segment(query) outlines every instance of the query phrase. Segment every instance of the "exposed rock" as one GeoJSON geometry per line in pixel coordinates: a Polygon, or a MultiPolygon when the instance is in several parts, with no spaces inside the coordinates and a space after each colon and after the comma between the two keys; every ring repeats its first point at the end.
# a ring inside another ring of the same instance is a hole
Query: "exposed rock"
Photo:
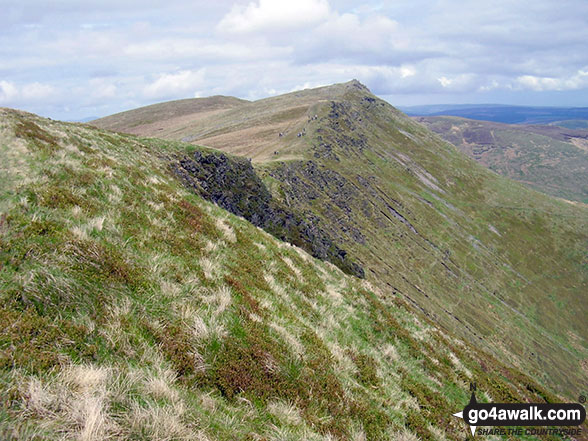
{"type": "Polygon", "coordinates": [[[171,163],[173,171],[187,187],[197,192],[206,199],[262,228],[274,236],[304,249],[315,257],[331,262],[345,272],[362,278],[365,276],[363,268],[351,260],[346,251],[338,247],[323,229],[319,227],[320,220],[314,215],[303,215],[285,206],[273,197],[255,171],[250,161],[242,158],[228,156],[219,152],[205,153],[197,151],[190,157],[182,157],[171,163]]]}
{"type": "MultiPolygon", "coordinates": [[[[359,206],[362,211],[371,215],[370,207],[365,205],[366,200],[354,184],[335,171],[324,167],[320,167],[313,161],[291,161],[275,168],[270,172],[271,176],[283,183],[282,189],[289,199],[295,201],[302,206],[312,204],[313,200],[319,199],[325,208],[323,212],[331,226],[335,226],[348,237],[361,244],[365,244],[366,240],[359,227],[353,220],[352,212],[359,206]],[[328,193],[328,198],[324,196],[328,193]]],[[[333,234],[336,238],[339,234],[333,234]]]]}

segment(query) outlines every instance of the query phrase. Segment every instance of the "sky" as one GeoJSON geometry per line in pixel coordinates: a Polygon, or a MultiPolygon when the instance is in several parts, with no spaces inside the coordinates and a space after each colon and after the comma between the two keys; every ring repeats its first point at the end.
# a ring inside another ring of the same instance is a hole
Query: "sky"
{"type": "Polygon", "coordinates": [[[22,109],[56,119],[73,120],[106,115],[162,101],[216,95],[228,95],[253,100],[296,90],[358,79],[375,94],[398,106],[447,103],[493,103],[554,106],[588,106],[588,0],[408,0],[355,2],[344,0],[163,1],[147,0],[0,0],[0,106],[22,109]]]}

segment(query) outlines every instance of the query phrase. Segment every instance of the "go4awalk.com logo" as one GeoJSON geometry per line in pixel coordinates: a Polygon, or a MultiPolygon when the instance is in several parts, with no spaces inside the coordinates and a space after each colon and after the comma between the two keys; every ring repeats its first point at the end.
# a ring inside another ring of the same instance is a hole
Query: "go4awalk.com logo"
{"type": "Polygon", "coordinates": [[[452,415],[463,419],[470,427],[471,432],[474,437],[478,426],[499,426],[492,429],[484,429],[481,434],[494,435],[565,435],[572,436],[581,434],[581,428],[536,428],[531,426],[579,426],[585,421],[586,411],[583,405],[578,403],[478,403],[475,396],[475,385],[469,385],[472,392],[470,401],[461,412],[452,415]]]}

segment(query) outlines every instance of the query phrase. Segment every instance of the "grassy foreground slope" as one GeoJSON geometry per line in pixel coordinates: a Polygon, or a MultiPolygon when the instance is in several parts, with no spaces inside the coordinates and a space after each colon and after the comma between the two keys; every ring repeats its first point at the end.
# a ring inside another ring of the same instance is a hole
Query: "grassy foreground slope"
{"type": "Polygon", "coordinates": [[[539,401],[556,399],[531,379],[456,338],[411,312],[398,295],[344,274],[333,265],[316,260],[184,189],[170,172],[166,159],[182,146],[176,143],[156,142],[48,120],[4,108],[0,112],[0,349],[0,439],[264,440],[462,440],[467,427],[449,414],[460,410],[468,400],[468,382],[477,381],[479,399],[499,401],[539,401]]]}
{"type": "MultiPolygon", "coordinates": [[[[444,328],[529,373],[553,390],[575,399],[578,391],[588,389],[588,328],[585,323],[588,312],[588,208],[556,200],[488,171],[422,126],[378,98],[356,80],[348,83],[292,93],[252,102],[216,115],[208,120],[187,121],[180,127],[168,127],[161,136],[189,140],[250,157],[274,197],[316,222],[365,269],[366,279],[382,289],[392,290],[444,328]]],[[[138,110],[123,114],[131,122],[138,110]]]]}
{"type": "Polygon", "coordinates": [[[588,203],[588,131],[567,129],[555,126],[532,126],[503,124],[494,122],[478,121],[458,117],[439,116],[415,118],[420,122],[481,164],[502,175],[527,184],[539,191],[562,198],[588,203]]]}

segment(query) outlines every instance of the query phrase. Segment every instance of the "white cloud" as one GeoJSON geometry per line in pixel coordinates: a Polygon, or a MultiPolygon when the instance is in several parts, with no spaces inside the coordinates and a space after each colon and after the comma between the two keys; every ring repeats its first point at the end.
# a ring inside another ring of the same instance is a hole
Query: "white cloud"
{"type": "Polygon", "coordinates": [[[12,82],[6,81],[0,81],[0,103],[9,104],[20,101],[26,102],[28,103],[41,101],[51,97],[56,94],[56,89],[52,86],[38,82],[28,83],[22,85],[18,85],[12,82]]]}
{"type": "Polygon", "coordinates": [[[280,31],[298,29],[318,23],[327,18],[329,14],[329,5],[327,0],[300,0],[290,1],[258,0],[257,4],[253,2],[246,6],[234,5],[229,13],[225,15],[218,25],[219,30],[231,33],[243,33],[263,31],[280,31]]]}
{"type": "Polygon", "coordinates": [[[551,77],[543,77],[528,75],[519,76],[516,80],[516,85],[524,89],[529,89],[535,91],[556,91],[575,90],[588,87],[588,67],[579,70],[573,75],[559,78],[551,77]]]}
{"type": "Polygon", "coordinates": [[[19,95],[16,85],[14,83],[2,80],[4,81],[0,81],[0,103],[6,103],[10,102],[19,95]]]}
{"type": "Polygon", "coordinates": [[[49,85],[37,82],[33,82],[35,83],[25,84],[21,89],[21,94],[24,100],[31,101],[38,100],[42,100],[47,98],[53,95],[56,91],[54,87],[49,85]]]}
{"type": "Polygon", "coordinates": [[[415,76],[417,72],[414,66],[408,65],[405,65],[401,66],[399,71],[402,78],[406,78],[410,77],[415,76]]]}
{"type": "Polygon", "coordinates": [[[346,14],[333,14],[314,31],[313,39],[318,42],[326,42],[334,43],[338,46],[371,52],[388,50],[406,44],[406,41],[397,34],[398,28],[398,23],[390,18],[382,16],[370,16],[363,20],[356,14],[344,13],[346,14]]]}
{"type": "Polygon", "coordinates": [[[461,74],[450,78],[446,76],[441,76],[438,80],[442,87],[445,89],[456,91],[470,91],[474,90],[479,87],[476,80],[479,80],[475,75],[466,73],[467,74],[461,74]]]}
{"type": "Polygon", "coordinates": [[[205,74],[205,68],[195,70],[184,70],[174,73],[168,73],[162,74],[154,81],[146,86],[143,91],[146,96],[153,99],[172,98],[180,97],[184,95],[194,96],[204,84],[205,74]]]}
{"type": "Polygon", "coordinates": [[[116,98],[118,90],[115,84],[103,78],[95,78],[89,81],[89,85],[91,88],[91,97],[99,100],[110,99],[116,98]]]}
{"type": "Polygon", "coordinates": [[[508,0],[468,2],[467,8],[453,0],[411,0],[388,2],[369,0],[360,4],[346,0],[220,0],[213,2],[180,0],[164,3],[155,0],[133,1],[91,0],[82,4],[73,0],[63,0],[56,5],[38,0],[26,0],[0,16],[0,103],[59,118],[79,118],[89,115],[103,115],[159,101],[200,95],[226,94],[253,100],[307,86],[330,84],[357,78],[376,93],[407,104],[414,95],[432,103],[448,97],[454,102],[466,101],[509,102],[545,95],[545,105],[564,96],[570,99],[553,105],[584,105],[588,99],[588,54],[586,50],[588,2],[584,0],[536,0],[532,3],[508,0]],[[542,92],[563,91],[557,94],[542,92]]]}
{"type": "Polygon", "coordinates": [[[220,42],[190,38],[172,38],[158,39],[130,44],[124,48],[125,55],[138,59],[153,58],[160,60],[176,60],[189,57],[210,60],[219,63],[227,60],[232,62],[236,61],[261,60],[287,56],[292,51],[288,48],[267,45],[267,42],[220,42]]]}
{"type": "Polygon", "coordinates": [[[444,87],[448,87],[451,86],[452,82],[452,80],[444,76],[443,76],[439,78],[438,79],[439,83],[444,87]]]}
{"type": "Polygon", "coordinates": [[[480,86],[479,89],[480,92],[488,92],[499,88],[500,87],[500,83],[496,79],[492,79],[488,82],[480,86]]]}
{"type": "Polygon", "coordinates": [[[288,92],[300,91],[301,90],[316,88],[326,86],[329,84],[317,82],[306,82],[302,84],[299,84],[289,89],[288,92]]]}

